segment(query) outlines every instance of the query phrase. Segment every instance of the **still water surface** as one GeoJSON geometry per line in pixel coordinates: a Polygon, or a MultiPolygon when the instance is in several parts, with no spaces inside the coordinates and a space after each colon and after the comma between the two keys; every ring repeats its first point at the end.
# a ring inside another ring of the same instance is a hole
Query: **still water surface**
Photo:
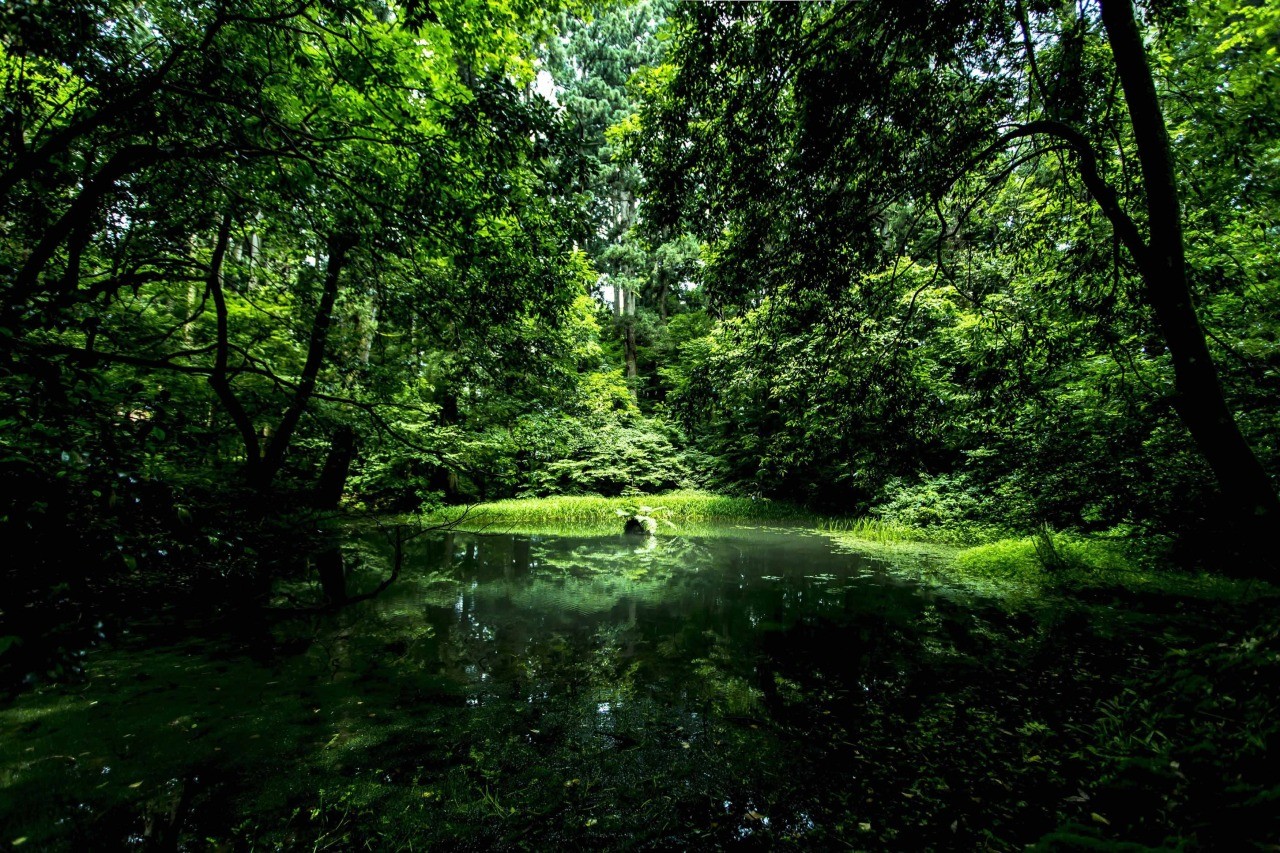
{"type": "Polygon", "coordinates": [[[177,643],[145,630],[89,654],[86,684],[36,689],[0,712],[0,844],[23,838],[30,849],[425,848],[798,846],[873,849],[1021,847],[1057,825],[1052,809],[1075,792],[1050,757],[1070,753],[1072,730],[1120,673],[1142,658],[1141,633],[1160,629],[1095,610],[1010,609],[907,580],[890,563],[846,552],[814,532],[726,529],[645,539],[620,536],[375,532],[354,537],[339,550],[311,558],[312,571],[280,586],[267,614],[253,609],[177,643]]]}

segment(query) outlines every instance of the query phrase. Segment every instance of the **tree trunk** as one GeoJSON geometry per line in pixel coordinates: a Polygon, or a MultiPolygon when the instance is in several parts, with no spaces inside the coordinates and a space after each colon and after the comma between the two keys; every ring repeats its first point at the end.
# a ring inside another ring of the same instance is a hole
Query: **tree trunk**
{"type": "Polygon", "coordinates": [[[668,286],[667,277],[660,265],[655,261],[653,278],[656,283],[656,299],[658,312],[660,320],[665,323],[668,318],[667,305],[667,292],[668,286]]]}
{"type": "Polygon", "coordinates": [[[1175,408],[1216,477],[1229,506],[1256,546],[1280,529],[1280,500],[1267,474],[1243,436],[1228,406],[1192,301],[1187,275],[1178,193],[1168,136],[1131,0],[1103,0],[1102,18],[1118,71],[1135,136],[1144,183],[1150,234],[1147,251],[1137,260],[1145,288],[1172,358],[1175,375],[1175,408]]]}
{"type": "Polygon", "coordinates": [[[291,439],[301,417],[311,400],[324,359],[327,340],[332,323],[334,307],[339,288],[339,278],[353,241],[345,235],[332,235],[328,240],[326,273],[320,303],[312,325],[306,360],[292,399],[278,427],[267,446],[257,473],[257,486],[262,492],[267,490],[282,466],[291,439]]]}
{"type": "Polygon", "coordinates": [[[625,374],[627,378],[634,378],[638,376],[637,361],[637,346],[635,326],[634,320],[628,318],[625,322],[625,335],[624,339],[625,359],[625,374]]]}
{"type": "Polygon", "coordinates": [[[318,509],[336,509],[339,505],[357,448],[356,434],[350,426],[342,425],[334,432],[322,471],[316,487],[314,501],[318,509]]]}
{"type": "Polygon", "coordinates": [[[206,282],[206,286],[214,303],[217,323],[215,361],[214,368],[207,380],[234,423],[243,443],[246,455],[245,469],[251,481],[256,477],[261,455],[260,445],[257,434],[251,419],[231,387],[228,371],[230,346],[228,311],[225,298],[223,269],[232,222],[232,215],[229,210],[224,216],[219,228],[206,282]]]}
{"type": "Polygon", "coordinates": [[[359,361],[362,367],[367,367],[370,361],[374,340],[377,335],[378,311],[378,304],[375,300],[370,307],[368,316],[360,330],[361,334],[359,361]]]}

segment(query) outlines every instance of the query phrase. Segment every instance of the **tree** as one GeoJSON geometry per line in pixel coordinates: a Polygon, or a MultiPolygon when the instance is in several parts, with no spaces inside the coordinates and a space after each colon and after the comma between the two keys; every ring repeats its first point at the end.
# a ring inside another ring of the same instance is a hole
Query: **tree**
{"type": "Polygon", "coordinates": [[[674,301],[678,304],[681,282],[690,280],[691,262],[699,250],[684,234],[664,232],[645,233],[637,228],[643,190],[639,165],[618,147],[613,128],[633,114],[636,103],[628,82],[638,70],[657,61],[661,50],[656,34],[672,5],[664,0],[642,0],[638,2],[605,2],[591,8],[588,16],[565,15],[561,23],[561,38],[550,43],[546,65],[556,88],[556,98],[563,112],[574,155],[565,159],[563,166],[573,187],[585,200],[586,221],[579,223],[575,238],[601,274],[601,285],[609,290],[625,375],[635,383],[639,375],[641,341],[656,323],[645,314],[655,314],[657,324],[665,321],[674,301]]]}
{"type": "MultiPolygon", "coordinates": [[[[651,70],[642,86],[648,95],[635,139],[655,196],[649,208],[659,223],[686,223],[714,245],[707,285],[721,306],[757,306],[766,295],[782,294],[786,310],[799,319],[824,310],[823,300],[852,288],[868,322],[896,322],[903,330],[918,305],[895,272],[932,256],[937,285],[957,286],[947,265],[1003,226],[970,218],[994,189],[1047,167],[1066,191],[1086,193],[1124,251],[1112,254],[1112,277],[1134,288],[1169,360],[1174,381],[1173,404],[1239,521],[1256,538],[1280,518],[1280,504],[1265,470],[1242,436],[1227,403],[1189,291],[1174,158],[1148,53],[1134,10],[1126,0],[1106,0],[1102,4],[934,3],[789,4],[745,7],[727,3],[688,7],[678,23],[668,65],[651,70]],[[939,227],[926,243],[920,229],[932,218],[939,227]]],[[[1162,44],[1178,19],[1158,8],[1148,12],[1151,45],[1162,44]]],[[[1102,235],[1095,255],[1106,256],[1109,240],[1102,235]]],[[[913,338],[890,335],[891,349],[913,338]]],[[[1193,96],[1213,97],[1207,85],[1193,96]]]]}
{"type": "MultiPolygon", "coordinates": [[[[563,313],[582,285],[557,221],[546,147],[554,126],[547,103],[530,93],[533,65],[530,46],[543,38],[552,8],[493,3],[395,6],[376,2],[208,4],[158,0],[139,4],[74,4],[56,15],[40,4],[17,4],[5,10],[3,85],[6,92],[0,208],[11,226],[0,259],[0,319],[6,374],[21,391],[9,405],[25,414],[74,395],[106,365],[123,376],[145,373],[205,380],[239,442],[244,474],[262,492],[274,485],[317,401],[347,405],[385,430],[384,406],[399,394],[395,382],[372,383],[378,306],[413,303],[416,315],[484,312],[493,326],[563,313]]],[[[331,424],[334,446],[350,441],[342,424],[331,424]]],[[[389,312],[381,321],[387,333],[397,321],[416,318],[389,312]]],[[[183,386],[193,409],[204,403],[194,386],[183,386]]],[[[68,450],[65,434],[48,451],[68,450]]]]}

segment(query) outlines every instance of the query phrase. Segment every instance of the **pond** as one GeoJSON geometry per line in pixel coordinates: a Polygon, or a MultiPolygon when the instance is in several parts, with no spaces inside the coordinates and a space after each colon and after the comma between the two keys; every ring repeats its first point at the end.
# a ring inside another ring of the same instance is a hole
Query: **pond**
{"type": "Polygon", "coordinates": [[[200,627],[155,624],[89,653],[83,684],[44,687],[19,696],[0,715],[0,841],[38,848],[464,848],[795,846],[870,849],[1022,847],[1057,827],[1062,812],[1105,821],[1107,803],[1084,802],[1072,772],[1100,698],[1110,697],[1133,667],[1157,667],[1165,646],[1211,637],[1213,626],[1176,613],[1121,612],[1110,606],[1010,606],[915,581],[891,562],[841,549],[813,531],[728,528],[654,537],[411,532],[399,528],[355,534],[338,550],[312,557],[313,572],[280,584],[270,609],[247,611],[200,627]]]}

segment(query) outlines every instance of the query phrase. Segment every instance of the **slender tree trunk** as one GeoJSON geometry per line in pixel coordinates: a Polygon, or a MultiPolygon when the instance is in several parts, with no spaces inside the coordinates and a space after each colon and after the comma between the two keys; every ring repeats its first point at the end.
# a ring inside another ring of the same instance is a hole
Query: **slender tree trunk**
{"type": "Polygon", "coordinates": [[[1102,17],[1122,85],[1135,137],[1144,183],[1150,234],[1146,253],[1137,259],[1146,290],[1172,358],[1175,373],[1176,409],[1218,481],[1224,496],[1241,523],[1257,536],[1273,536],[1280,527],[1280,500],[1267,474],[1243,436],[1224,397],[1220,380],[1195,310],[1187,278],[1179,199],[1168,134],[1131,0],[1103,0],[1102,17]]]}
{"type": "Polygon", "coordinates": [[[214,371],[208,376],[208,382],[232,420],[241,438],[246,454],[245,468],[251,480],[255,478],[261,459],[260,444],[252,421],[231,387],[228,371],[230,346],[228,311],[225,297],[223,268],[227,251],[233,215],[228,211],[224,215],[220,225],[211,261],[206,284],[215,307],[217,325],[214,371]]]}
{"type": "Polygon", "coordinates": [[[93,232],[91,219],[85,218],[76,224],[75,228],[68,240],[68,258],[59,287],[59,303],[66,305],[70,305],[79,286],[84,250],[87,248],[93,232]]]}
{"type": "Polygon", "coordinates": [[[653,278],[656,283],[656,298],[659,317],[664,323],[668,319],[667,304],[666,306],[668,284],[666,276],[661,268],[660,264],[655,262],[654,267],[653,278]]]}
{"type": "Polygon", "coordinates": [[[341,549],[336,547],[317,555],[316,560],[316,566],[318,578],[327,604],[334,605],[345,604],[348,598],[346,569],[342,556],[341,549]]]}
{"type": "Polygon", "coordinates": [[[183,324],[183,341],[189,349],[193,345],[194,313],[200,297],[199,291],[195,281],[189,282],[185,304],[185,320],[183,324]]]}
{"type": "Polygon", "coordinates": [[[634,378],[638,376],[637,359],[637,344],[634,320],[628,317],[625,322],[625,336],[624,340],[625,358],[625,373],[628,378],[634,378]]]}
{"type": "Polygon", "coordinates": [[[373,300],[368,313],[368,317],[361,330],[361,337],[359,361],[362,367],[367,367],[370,361],[373,344],[377,334],[378,312],[378,303],[373,300]]]}
{"type": "Polygon", "coordinates": [[[628,378],[633,378],[638,375],[637,362],[637,344],[634,318],[636,311],[637,293],[633,291],[625,291],[627,295],[623,313],[624,331],[624,347],[625,373],[628,378]]]}
{"type": "Polygon", "coordinates": [[[333,311],[339,288],[339,278],[353,241],[346,235],[338,234],[330,237],[327,249],[328,260],[320,303],[312,325],[306,360],[292,399],[277,429],[270,439],[257,472],[257,487],[263,491],[267,490],[282,466],[291,439],[301,417],[311,400],[325,356],[325,350],[333,318],[333,311]]]}

